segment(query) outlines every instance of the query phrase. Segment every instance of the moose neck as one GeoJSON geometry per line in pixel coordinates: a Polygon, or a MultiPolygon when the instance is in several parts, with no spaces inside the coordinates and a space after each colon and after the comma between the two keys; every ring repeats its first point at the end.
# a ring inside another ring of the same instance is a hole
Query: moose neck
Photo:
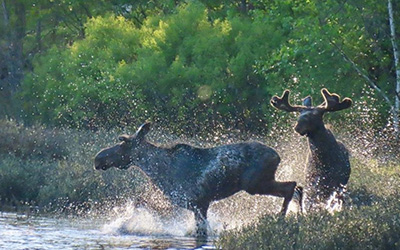
{"type": "Polygon", "coordinates": [[[165,174],[168,170],[170,158],[167,149],[159,147],[146,141],[142,143],[140,148],[140,152],[137,157],[133,162],[133,164],[140,168],[148,176],[154,181],[159,184],[164,183],[169,176],[165,174]]]}
{"type": "Polygon", "coordinates": [[[332,149],[338,146],[337,142],[334,136],[330,130],[325,128],[325,126],[322,126],[322,127],[308,134],[308,140],[310,148],[312,152],[316,152],[316,149],[319,154],[330,154],[333,152],[332,149]]]}

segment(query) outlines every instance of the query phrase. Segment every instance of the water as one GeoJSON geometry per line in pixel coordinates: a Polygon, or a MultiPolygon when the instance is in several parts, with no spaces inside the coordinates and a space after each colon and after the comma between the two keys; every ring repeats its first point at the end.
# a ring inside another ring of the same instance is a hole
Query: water
{"type": "Polygon", "coordinates": [[[58,218],[43,216],[31,216],[21,215],[13,213],[0,212],[0,249],[105,249],[214,249],[211,238],[208,242],[196,242],[196,239],[192,237],[153,233],[151,234],[133,234],[119,233],[115,231],[106,230],[108,226],[112,225],[111,222],[104,219],[82,218],[58,218]]]}

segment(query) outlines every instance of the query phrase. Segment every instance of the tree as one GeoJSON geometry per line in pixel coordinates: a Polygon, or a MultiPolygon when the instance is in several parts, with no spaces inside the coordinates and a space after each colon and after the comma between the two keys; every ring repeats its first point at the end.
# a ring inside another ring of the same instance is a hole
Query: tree
{"type": "Polygon", "coordinates": [[[66,1],[53,1],[41,0],[37,1],[7,0],[2,0],[0,10],[1,15],[0,24],[0,91],[1,99],[0,104],[5,108],[0,111],[0,116],[13,116],[16,112],[18,103],[14,97],[26,73],[33,69],[31,62],[35,55],[42,53],[54,45],[62,47],[68,46],[74,40],[79,39],[84,37],[84,23],[91,17],[106,9],[105,1],[84,1],[80,0],[66,1]],[[89,10],[89,6],[97,6],[89,10]]]}
{"type": "Polygon", "coordinates": [[[26,114],[33,114],[46,123],[66,124],[80,126],[89,121],[99,125],[114,126],[120,123],[129,124],[131,120],[151,118],[161,121],[176,121],[177,127],[189,127],[193,133],[204,129],[206,124],[212,128],[220,123],[227,127],[246,128],[264,128],[269,118],[266,114],[269,108],[268,99],[271,95],[263,82],[263,77],[254,71],[254,60],[265,59],[271,49],[277,47],[282,36],[274,25],[268,25],[261,16],[251,19],[247,17],[234,17],[227,19],[210,20],[206,6],[195,2],[179,6],[176,13],[147,18],[140,27],[124,18],[112,16],[92,18],[86,25],[86,37],[65,50],[53,48],[48,55],[39,58],[34,63],[34,73],[28,76],[24,85],[24,94],[27,108],[26,114]],[[271,41],[263,39],[266,32],[277,37],[271,41]]]}
{"type": "Polygon", "coordinates": [[[25,36],[26,14],[25,2],[21,1],[10,1],[2,0],[2,17],[0,24],[0,28],[4,31],[0,33],[0,92],[1,100],[0,105],[4,106],[0,115],[10,115],[12,108],[9,104],[11,100],[10,97],[15,92],[23,77],[23,71],[25,64],[23,53],[23,44],[22,40],[25,36]]]}
{"type": "MultiPolygon", "coordinates": [[[[319,88],[326,87],[345,96],[350,96],[374,118],[371,127],[380,128],[387,123],[396,101],[396,71],[393,65],[393,44],[390,39],[390,26],[387,21],[388,5],[374,0],[346,0],[321,2],[316,0],[212,1],[88,1],[79,0],[51,2],[53,1],[36,1],[35,9],[27,5],[27,22],[24,43],[24,53],[30,73],[25,78],[23,90],[25,113],[29,120],[39,120],[45,123],[81,126],[85,123],[94,123],[98,125],[114,126],[121,122],[126,125],[134,118],[177,121],[177,126],[197,127],[193,132],[202,130],[206,124],[211,127],[219,125],[244,129],[264,129],[272,122],[269,98],[287,88],[291,88],[302,97],[309,94],[319,97],[319,88]]],[[[393,7],[394,25],[397,10],[393,7]]],[[[364,115],[359,113],[351,117],[364,115]]]]}
{"type": "Polygon", "coordinates": [[[391,41],[393,49],[393,54],[394,64],[396,75],[396,79],[395,100],[393,110],[394,108],[393,115],[394,129],[397,136],[399,136],[399,123],[400,101],[400,78],[399,51],[396,39],[396,33],[392,1],[388,0],[388,13],[389,17],[390,33],[391,41]]]}
{"type": "MultiPolygon", "coordinates": [[[[348,96],[352,96],[359,103],[363,102],[364,110],[374,116],[372,126],[380,128],[391,121],[390,113],[394,118],[399,115],[394,115],[396,94],[395,85],[390,84],[395,78],[395,72],[393,68],[393,55],[390,43],[389,28],[387,20],[387,7],[384,3],[373,0],[369,1],[348,0],[344,1],[283,1],[275,6],[268,14],[278,16],[284,12],[287,19],[282,24],[289,27],[284,45],[274,55],[270,61],[259,63],[258,68],[265,76],[267,80],[283,77],[287,85],[280,88],[295,88],[298,92],[306,94],[324,86],[348,96]]],[[[359,117],[365,115],[360,113],[359,117]]]]}

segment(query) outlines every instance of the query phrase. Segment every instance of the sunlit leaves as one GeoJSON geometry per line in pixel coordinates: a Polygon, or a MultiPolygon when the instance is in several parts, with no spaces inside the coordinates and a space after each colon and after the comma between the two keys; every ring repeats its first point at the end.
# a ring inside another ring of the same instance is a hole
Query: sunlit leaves
{"type": "MultiPolygon", "coordinates": [[[[250,119],[249,110],[266,101],[267,94],[257,91],[264,77],[254,73],[254,60],[260,58],[260,51],[266,51],[280,43],[275,37],[275,45],[264,39],[264,34],[273,33],[274,29],[264,23],[263,18],[249,19],[236,17],[232,19],[209,21],[207,8],[198,3],[180,5],[176,14],[160,17],[148,18],[141,28],[137,28],[134,24],[124,18],[112,16],[92,18],[86,25],[86,38],[76,42],[65,51],[54,49],[37,61],[34,75],[36,84],[30,76],[25,84],[25,97],[32,95],[34,85],[43,86],[37,92],[35,102],[31,105],[37,112],[32,112],[33,116],[41,117],[44,122],[68,124],[79,126],[89,121],[101,125],[116,125],[122,120],[152,118],[191,121],[193,114],[198,122],[205,121],[219,112],[226,113],[227,123],[234,115],[241,119],[250,119]],[[169,114],[169,118],[158,117],[162,114],[169,114]],[[242,97],[238,98],[238,90],[242,93],[242,97]],[[251,102],[246,100],[252,96],[251,102]]],[[[263,110],[259,109],[255,114],[261,115],[263,110]]]]}
{"type": "Polygon", "coordinates": [[[366,88],[365,82],[343,57],[342,51],[350,57],[385,90],[391,91],[393,86],[387,83],[393,80],[390,56],[385,31],[385,8],[380,5],[375,9],[367,7],[374,5],[372,0],[365,5],[357,1],[335,1],[321,2],[300,0],[296,1],[248,1],[247,13],[240,10],[240,2],[230,3],[204,1],[205,5],[197,1],[175,5],[171,2],[163,4],[150,2],[147,10],[141,14],[141,20],[135,20],[136,12],[145,9],[146,3],[140,1],[131,5],[124,2],[119,16],[109,15],[92,17],[85,25],[85,39],[73,42],[67,49],[53,49],[35,61],[33,74],[27,77],[24,86],[25,96],[35,96],[25,104],[27,116],[36,117],[44,122],[78,125],[89,120],[99,126],[112,126],[132,120],[154,119],[202,125],[217,120],[227,126],[239,126],[255,128],[271,123],[269,98],[287,88],[291,88],[300,98],[309,94],[319,96],[319,88],[326,87],[335,92],[355,98],[365,98],[360,92],[366,88]]]}

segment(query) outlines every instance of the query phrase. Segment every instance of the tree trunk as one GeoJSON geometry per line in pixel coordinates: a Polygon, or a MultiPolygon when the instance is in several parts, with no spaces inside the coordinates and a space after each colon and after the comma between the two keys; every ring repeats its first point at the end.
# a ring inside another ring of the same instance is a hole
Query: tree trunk
{"type": "Polygon", "coordinates": [[[12,116],[14,108],[14,94],[22,81],[23,77],[25,62],[23,51],[23,40],[26,34],[26,10],[24,1],[20,0],[16,0],[10,1],[2,0],[1,7],[3,9],[4,29],[4,39],[1,49],[2,58],[0,68],[0,103],[1,109],[0,116],[4,117],[12,116]]]}
{"type": "Polygon", "coordinates": [[[37,22],[36,29],[36,37],[37,49],[37,53],[39,53],[39,55],[42,51],[42,38],[41,40],[42,32],[42,27],[41,18],[39,18],[37,22]]]}
{"type": "Polygon", "coordinates": [[[396,89],[394,109],[393,115],[393,119],[394,129],[396,136],[399,136],[399,117],[400,101],[399,97],[400,89],[400,75],[399,56],[399,52],[398,47],[396,41],[396,36],[394,19],[393,12],[393,8],[391,0],[388,0],[388,8],[389,20],[391,35],[391,40],[393,49],[394,61],[396,76],[396,89]]]}
{"type": "Polygon", "coordinates": [[[247,0],[241,0],[239,8],[240,8],[240,12],[244,14],[248,13],[247,12],[247,0]]]}
{"type": "Polygon", "coordinates": [[[5,26],[8,26],[9,21],[9,17],[7,7],[5,1],[6,0],[2,0],[3,15],[5,26]]]}
{"type": "Polygon", "coordinates": [[[11,91],[14,92],[18,87],[23,77],[24,62],[23,49],[23,40],[26,34],[26,12],[24,4],[22,1],[16,1],[13,3],[16,17],[15,23],[13,23],[13,27],[9,30],[10,36],[9,44],[10,56],[10,60],[8,63],[9,81],[8,81],[11,91]]]}

